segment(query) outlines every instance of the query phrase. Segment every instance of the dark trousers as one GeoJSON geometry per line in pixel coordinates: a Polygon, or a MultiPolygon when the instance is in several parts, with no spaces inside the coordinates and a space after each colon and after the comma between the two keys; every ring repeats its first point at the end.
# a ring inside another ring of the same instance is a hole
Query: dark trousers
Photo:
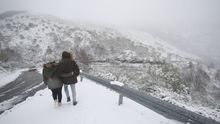
{"type": "Polygon", "coordinates": [[[51,92],[52,90],[52,95],[54,100],[57,100],[58,97],[58,102],[61,102],[62,98],[62,87],[60,88],[52,89],[51,92]]]}

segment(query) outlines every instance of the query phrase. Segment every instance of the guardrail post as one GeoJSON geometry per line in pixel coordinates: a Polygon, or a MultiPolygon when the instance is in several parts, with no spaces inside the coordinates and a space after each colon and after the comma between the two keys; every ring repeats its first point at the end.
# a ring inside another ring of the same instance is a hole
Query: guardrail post
{"type": "Polygon", "coordinates": [[[80,80],[82,83],[83,79],[83,76],[80,76],[80,80]]]}
{"type": "Polygon", "coordinates": [[[123,104],[123,95],[119,94],[119,100],[118,105],[121,106],[119,105],[123,104]]]}

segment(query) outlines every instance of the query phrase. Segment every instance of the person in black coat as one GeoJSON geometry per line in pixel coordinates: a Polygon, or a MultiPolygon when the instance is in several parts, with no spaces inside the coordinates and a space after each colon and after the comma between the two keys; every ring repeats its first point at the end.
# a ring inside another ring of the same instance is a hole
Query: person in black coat
{"type": "Polygon", "coordinates": [[[73,59],[72,55],[68,52],[64,51],[62,54],[62,58],[60,62],[59,61],[59,66],[58,70],[60,74],[60,77],[64,85],[64,90],[67,98],[67,102],[71,101],[70,100],[69,92],[68,90],[68,86],[72,87],[71,88],[72,93],[73,105],[76,105],[77,103],[76,98],[76,94],[75,85],[78,81],[77,80],[77,76],[78,76],[80,72],[79,73],[79,68],[75,61],[73,59]]]}

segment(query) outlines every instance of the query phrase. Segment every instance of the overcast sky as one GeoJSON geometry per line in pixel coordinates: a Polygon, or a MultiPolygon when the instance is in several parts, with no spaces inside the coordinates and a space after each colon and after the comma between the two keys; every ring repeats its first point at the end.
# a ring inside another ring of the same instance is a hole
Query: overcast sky
{"type": "Polygon", "coordinates": [[[154,25],[158,27],[168,27],[189,26],[197,24],[213,24],[220,23],[220,0],[0,0],[0,13],[9,10],[26,10],[43,13],[54,15],[63,18],[67,19],[82,20],[91,21],[100,23],[106,23],[125,26],[132,26],[143,27],[147,25],[154,25]]]}

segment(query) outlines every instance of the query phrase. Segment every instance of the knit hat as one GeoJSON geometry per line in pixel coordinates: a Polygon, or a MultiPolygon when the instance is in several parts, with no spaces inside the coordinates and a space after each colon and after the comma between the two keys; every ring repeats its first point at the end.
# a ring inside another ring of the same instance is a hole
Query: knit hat
{"type": "Polygon", "coordinates": [[[71,58],[71,54],[69,52],[65,51],[62,53],[62,59],[70,59],[71,58]]]}

